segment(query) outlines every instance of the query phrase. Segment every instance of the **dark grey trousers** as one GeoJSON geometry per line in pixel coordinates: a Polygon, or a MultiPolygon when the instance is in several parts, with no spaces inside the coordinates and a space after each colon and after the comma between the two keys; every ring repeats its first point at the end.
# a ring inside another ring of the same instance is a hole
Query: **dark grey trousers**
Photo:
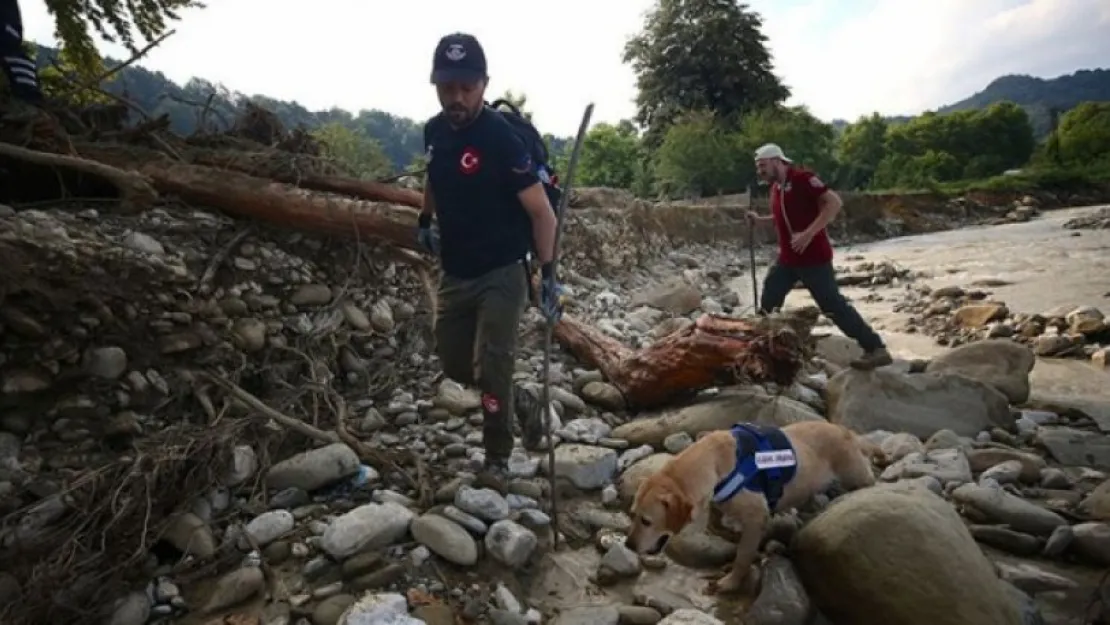
{"type": "Polygon", "coordinates": [[[835,271],[831,262],[819,265],[800,267],[788,267],[776,262],[770,268],[764,280],[760,304],[761,311],[770,312],[782,307],[788,294],[796,282],[800,281],[809,292],[824,315],[830,319],[846,336],[856,341],[865,350],[869,351],[884,347],[882,339],[843,296],[836,281],[835,271]]]}
{"type": "Polygon", "coordinates": [[[482,392],[484,418],[483,431],[484,444],[488,458],[504,462],[510,457],[513,446],[512,422],[514,417],[513,376],[515,368],[519,322],[528,302],[528,281],[522,264],[513,263],[472,279],[458,279],[444,274],[439,287],[437,317],[435,329],[437,348],[444,372],[449,377],[463,384],[476,384],[482,392]]]}

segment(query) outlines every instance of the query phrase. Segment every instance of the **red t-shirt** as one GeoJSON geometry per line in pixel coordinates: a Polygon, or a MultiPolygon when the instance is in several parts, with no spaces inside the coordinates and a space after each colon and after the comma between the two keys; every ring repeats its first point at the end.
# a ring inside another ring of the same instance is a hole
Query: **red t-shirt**
{"type": "Polygon", "coordinates": [[[771,210],[779,245],[779,262],[785,266],[811,266],[832,262],[833,250],[825,228],[814,236],[807,248],[800,255],[791,248],[792,234],[800,233],[816,220],[819,212],[819,199],[829,188],[812,172],[794,167],[788,167],[785,184],[773,183],[770,190],[771,210]]]}

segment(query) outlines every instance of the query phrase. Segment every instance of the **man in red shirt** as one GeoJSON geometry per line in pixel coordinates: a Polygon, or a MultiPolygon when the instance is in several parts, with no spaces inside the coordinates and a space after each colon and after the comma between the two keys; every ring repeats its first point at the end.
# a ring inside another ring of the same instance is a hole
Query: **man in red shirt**
{"type": "Polygon", "coordinates": [[[850,363],[854,368],[868,370],[891,364],[892,359],[881,338],[844,297],[838,287],[832,262],[833,252],[826,228],[840,210],[842,203],[838,194],[827,187],[814,173],[795,166],[778,145],[769,142],[754,153],[758,176],[770,184],[771,216],[763,216],[751,211],[748,215],[754,221],[773,221],[779,245],[779,256],[766,275],[759,307],[764,314],[781,308],[795,283],[801,281],[821,310],[847,336],[855,340],[865,352],[863,356],[850,363]]]}

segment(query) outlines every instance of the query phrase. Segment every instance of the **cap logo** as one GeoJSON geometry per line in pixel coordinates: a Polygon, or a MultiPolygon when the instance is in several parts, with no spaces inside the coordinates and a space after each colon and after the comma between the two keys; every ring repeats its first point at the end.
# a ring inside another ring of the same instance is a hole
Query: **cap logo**
{"type": "Polygon", "coordinates": [[[458,62],[464,59],[467,55],[466,51],[462,45],[457,43],[455,44],[450,44],[444,53],[446,58],[453,62],[458,62]]]}

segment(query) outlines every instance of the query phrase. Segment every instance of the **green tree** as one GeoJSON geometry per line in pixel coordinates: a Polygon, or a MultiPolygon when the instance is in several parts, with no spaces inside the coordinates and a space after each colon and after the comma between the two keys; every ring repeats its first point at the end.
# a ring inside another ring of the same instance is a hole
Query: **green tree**
{"type": "Polygon", "coordinates": [[[880,163],[886,154],[886,139],[888,124],[877,112],[871,115],[860,117],[856,122],[847,126],[839,136],[836,147],[835,155],[839,165],[839,171],[836,177],[838,185],[844,188],[861,188],[870,183],[880,163]]]}
{"type": "Polygon", "coordinates": [[[710,112],[694,112],[686,115],[668,128],[660,146],[655,152],[653,173],[658,191],[664,195],[687,195],[702,196],[711,194],[735,192],[744,189],[751,178],[750,172],[752,168],[750,153],[746,153],[739,134],[729,130],[710,112]]]}
{"type": "Polygon", "coordinates": [[[74,67],[82,76],[96,76],[101,60],[90,31],[90,26],[103,40],[121,44],[134,53],[138,52],[135,39],[136,32],[147,44],[167,32],[169,22],[179,19],[179,10],[187,8],[201,8],[205,6],[196,0],[128,0],[124,3],[117,0],[45,0],[46,7],[55,20],[56,34],[74,67]]]}
{"type": "Polygon", "coordinates": [[[946,115],[928,112],[905,123],[890,126],[887,133],[887,170],[881,178],[885,184],[891,184],[891,163],[909,164],[910,170],[899,176],[901,186],[907,185],[907,180],[929,179],[939,182],[990,177],[1026,163],[1032,155],[1035,145],[1032,127],[1027,112],[1010,102],[998,102],[982,110],[964,110],[946,115]],[[894,158],[897,156],[910,157],[908,161],[894,158]]]}
{"type": "Polygon", "coordinates": [[[762,110],[745,116],[740,127],[740,143],[744,152],[743,159],[745,168],[743,178],[745,184],[755,182],[755,172],[752,158],[756,148],[770,141],[778,144],[793,161],[826,176],[832,176],[836,167],[834,154],[835,132],[832,125],[817,119],[803,106],[791,107],[779,107],[762,110]]]}
{"type": "MultiPolygon", "coordinates": [[[[47,58],[53,57],[51,64],[39,70],[38,79],[43,93],[55,100],[65,99],[69,104],[81,106],[110,103],[116,101],[104,92],[90,89],[74,90],[74,79],[93,71],[96,76],[104,75],[104,64],[99,59],[83,72],[79,71],[72,58],[72,50],[61,50],[54,54],[52,50],[47,49],[47,58]]],[[[31,59],[38,59],[39,46],[31,42],[25,42],[24,45],[31,59]]],[[[108,91],[119,78],[116,74],[102,81],[101,87],[108,91]]]]}
{"type": "Polygon", "coordinates": [[[1084,102],[1062,116],[1055,134],[1059,144],[1060,159],[1066,164],[1090,164],[1098,162],[1110,163],[1110,102],[1084,102]]]}
{"type": "Polygon", "coordinates": [[[1019,167],[1028,162],[1036,147],[1033,125],[1026,110],[1012,102],[1002,101],[991,105],[985,109],[976,112],[969,121],[972,143],[978,143],[978,149],[973,146],[967,146],[970,155],[966,165],[965,177],[974,178],[996,175],[1007,169],[1019,167]],[[984,173],[975,172],[976,167],[982,169],[984,173]],[[977,161],[975,157],[985,157],[977,161]]]}
{"type": "Polygon", "coordinates": [[[506,90],[500,97],[490,101],[504,100],[514,106],[521,114],[524,118],[530,121],[532,120],[532,112],[526,109],[527,101],[527,97],[524,93],[519,94],[515,93],[511,90],[506,90]]]}
{"type": "Polygon", "coordinates": [[[623,51],[623,62],[631,64],[637,80],[637,122],[648,131],[645,138],[649,146],[658,146],[670,124],[685,112],[704,109],[713,112],[721,122],[730,123],[741,113],[772,106],[787,100],[790,92],[772,71],[772,60],[762,30],[762,17],[744,4],[728,0],[659,0],[657,5],[646,17],[641,32],[628,41],[623,51]]]}
{"type": "Polygon", "coordinates": [[[390,174],[392,170],[392,163],[376,140],[356,133],[350,129],[337,123],[329,123],[313,131],[313,135],[325,145],[330,156],[354,176],[363,179],[376,179],[390,174]]]}
{"type": "Polygon", "coordinates": [[[634,125],[628,120],[623,120],[616,125],[600,123],[592,127],[584,138],[578,168],[577,181],[583,186],[601,186],[626,189],[631,189],[638,178],[642,177],[642,152],[637,131],[634,125]]]}

